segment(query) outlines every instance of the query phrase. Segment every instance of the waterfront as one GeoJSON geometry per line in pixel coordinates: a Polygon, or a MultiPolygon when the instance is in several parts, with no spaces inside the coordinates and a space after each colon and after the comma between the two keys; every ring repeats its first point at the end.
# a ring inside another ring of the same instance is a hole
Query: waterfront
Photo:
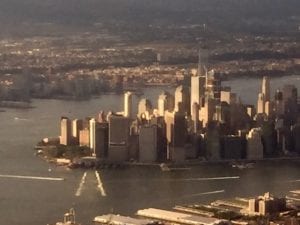
{"type": "MultiPolygon", "coordinates": [[[[172,173],[162,172],[157,168],[130,168],[123,170],[104,170],[99,172],[106,196],[102,195],[97,186],[98,181],[94,171],[87,171],[86,181],[79,196],[75,195],[85,171],[81,170],[70,171],[63,168],[56,168],[34,156],[33,148],[36,142],[45,136],[57,136],[59,132],[59,118],[63,115],[73,118],[77,117],[82,118],[89,115],[94,116],[101,110],[121,110],[123,102],[123,96],[111,95],[106,95],[98,98],[83,102],[51,100],[33,100],[34,109],[8,109],[0,114],[2,128],[0,132],[0,170],[2,175],[16,175],[65,178],[65,181],[55,180],[27,180],[15,178],[0,178],[0,208],[0,224],[26,224],[34,225],[52,223],[61,218],[61,213],[74,206],[78,213],[78,220],[86,224],[95,216],[110,212],[112,210],[116,213],[130,215],[140,208],[153,207],[167,208],[180,203],[189,203],[206,201],[235,196],[246,196],[260,194],[266,191],[270,191],[276,194],[282,194],[290,190],[299,188],[299,162],[288,162],[280,163],[268,162],[255,165],[255,169],[239,170],[226,165],[203,166],[195,167],[188,171],[180,171],[172,173]],[[228,177],[224,179],[215,180],[197,179],[201,178],[214,178],[217,177],[228,177]]],[[[239,94],[243,93],[242,100],[246,103],[255,103],[257,96],[260,79],[239,79],[226,82],[239,94]]],[[[300,84],[299,76],[290,76],[271,80],[273,92],[275,87],[282,86],[284,82],[294,84],[299,90],[300,84]]],[[[149,97],[156,106],[156,97],[161,92],[161,88],[145,89],[145,95],[149,97]]]]}

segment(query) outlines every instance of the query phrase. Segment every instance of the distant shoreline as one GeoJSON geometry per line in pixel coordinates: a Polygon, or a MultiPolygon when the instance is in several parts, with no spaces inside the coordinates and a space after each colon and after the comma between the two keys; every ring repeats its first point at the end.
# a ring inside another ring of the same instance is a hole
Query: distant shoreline
{"type": "Polygon", "coordinates": [[[242,169],[252,168],[252,164],[260,163],[289,161],[300,162],[300,156],[289,156],[277,157],[258,159],[228,159],[212,160],[200,159],[186,160],[179,162],[140,162],[132,161],[116,162],[110,161],[106,159],[102,159],[89,156],[85,156],[72,159],[52,157],[47,156],[45,153],[45,148],[39,146],[35,146],[37,151],[36,155],[47,162],[55,164],[57,166],[66,166],[71,169],[101,169],[106,168],[106,169],[122,167],[160,167],[163,171],[165,166],[166,170],[171,169],[190,169],[190,167],[205,165],[220,165],[225,164],[242,169]],[[251,164],[251,168],[247,166],[251,164]]]}

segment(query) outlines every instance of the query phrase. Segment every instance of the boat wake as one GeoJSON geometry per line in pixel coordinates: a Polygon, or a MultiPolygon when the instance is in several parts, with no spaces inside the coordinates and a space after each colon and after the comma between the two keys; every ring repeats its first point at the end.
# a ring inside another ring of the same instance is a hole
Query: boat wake
{"type": "Polygon", "coordinates": [[[79,184],[79,186],[75,194],[75,196],[80,197],[78,196],[82,196],[81,195],[86,178],[87,174],[87,173],[86,171],[83,175],[79,184]]]}
{"type": "Polygon", "coordinates": [[[188,195],[181,196],[183,197],[181,198],[194,197],[206,195],[210,195],[223,193],[226,191],[224,190],[215,190],[217,191],[213,191],[207,192],[199,193],[188,195]]]}
{"type": "Polygon", "coordinates": [[[98,171],[95,171],[96,179],[97,177],[98,187],[101,194],[101,196],[105,197],[106,195],[106,193],[104,189],[103,184],[102,182],[99,174],[98,171]]]}
{"type": "Polygon", "coordinates": [[[180,179],[180,181],[202,181],[217,180],[225,180],[236,179],[240,179],[240,177],[238,176],[231,176],[229,177],[218,177],[202,178],[194,178],[180,179]]]}
{"type": "Polygon", "coordinates": [[[0,178],[9,178],[22,179],[37,180],[41,180],[56,181],[62,181],[66,179],[62,178],[48,177],[41,177],[33,176],[29,176],[13,175],[0,175],[0,178]]]}

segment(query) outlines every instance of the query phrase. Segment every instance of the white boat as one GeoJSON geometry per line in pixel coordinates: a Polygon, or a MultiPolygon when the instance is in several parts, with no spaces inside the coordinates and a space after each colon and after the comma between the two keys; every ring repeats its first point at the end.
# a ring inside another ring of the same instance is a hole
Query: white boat
{"type": "Polygon", "coordinates": [[[241,169],[246,169],[253,168],[254,167],[254,163],[236,163],[231,165],[233,166],[231,167],[241,169]]]}
{"type": "Polygon", "coordinates": [[[165,163],[161,163],[160,166],[161,170],[165,172],[174,171],[180,171],[189,170],[192,168],[188,167],[170,167],[166,164],[165,163]]]}

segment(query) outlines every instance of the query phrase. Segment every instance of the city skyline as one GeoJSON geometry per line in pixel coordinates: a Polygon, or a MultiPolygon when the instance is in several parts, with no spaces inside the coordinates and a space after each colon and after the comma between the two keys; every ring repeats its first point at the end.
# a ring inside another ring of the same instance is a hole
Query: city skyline
{"type": "MultiPolygon", "coordinates": [[[[268,157],[281,157],[295,154],[299,155],[299,145],[297,141],[299,126],[299,100],[296,87],[292,85],[285,85],[281,90],[277,90],[273,100],[270,96],[270,78],[265,76],[262,80],[260,91],[258,95],[257,105],[244,105],[238,101],[239,97],[230,91],[230,87],[222,87],[221,82],[215,75],[213,70],[206,72],[205,77],[199,68],[191,73],[191,88],[179,86],[175,89],[174,95],[167,92],[160,94],[157,101],[157,108],[152,108],[153,104],[146,98],[142,98],[138,103],[138,113],[135,117],[131,112],[135,110],[132,102],[133,92],[124,92],[123,112],[108,112],[107,117],[102,111],[97,118],[85,119],[90,122],[82,122],[88,125],[85,129],[90,130],[84,137],[77,137],[76,143],[90,148],[97,159],[120,163],[130,160],[135,160],[142,163],[167,162],[183,162],[188,159],[202,158],[209,161],[222,160],[249,160],[262,159],[268,157]],[[99,140],[94,126],[106,127],[103,134],[99,140]],[[94,142],[97,138],[99,150],[96,150],[94,142]],[[101,157],[99,152],[105,152],[101,157]],[[287,133],[286,129],[292,131],[287,133]],[[203,82],[199,83],[200,78],[203,82]]],[[[74,131],[69,127],[69,136],[62,132],[60,143],[65,145],[67,138],[70,144],[72,139],[71,133],[77,133],[82,131],[74,131]]],[[[67,129],[62,117],[62,131],[67,129]]]]}

